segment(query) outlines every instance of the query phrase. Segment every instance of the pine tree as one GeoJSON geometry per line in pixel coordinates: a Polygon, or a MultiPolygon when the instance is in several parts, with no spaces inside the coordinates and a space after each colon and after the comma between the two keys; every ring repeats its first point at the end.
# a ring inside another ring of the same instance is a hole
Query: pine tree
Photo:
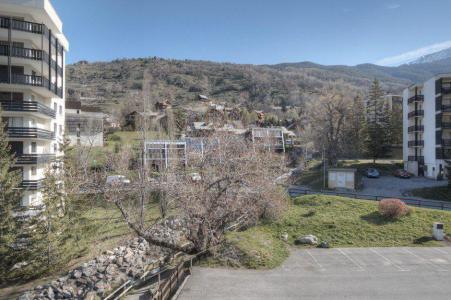
{"type": "Polygon", "coordinates": [[[367,102],[366,113],[367,111],[364,146],[366,155],[373,159],[373,163],[377,159],[387,157],[391,150],[391,120],[390,116],[391,112],[389,106],[384,104],[383,93],[378,80],[374,80],[369,92],[369,98],[367,102]]]}
{"type": "Polygon", "coordinates": [[[17,242],[22,234],[22,224],[15,214],[20,212],[20,206],[21,194],[20,190],[21,176],[19,172],[12,170],[15,162],[15,157],[10,152],[10,148],[7,140],[7,136],[4,130],[4,124],[0,122],[0,258],[0,281],[6,280],[11,278],[11,270],[15,264],[21,262],[24,256],[22,252],[17,249],[17,242]]]}

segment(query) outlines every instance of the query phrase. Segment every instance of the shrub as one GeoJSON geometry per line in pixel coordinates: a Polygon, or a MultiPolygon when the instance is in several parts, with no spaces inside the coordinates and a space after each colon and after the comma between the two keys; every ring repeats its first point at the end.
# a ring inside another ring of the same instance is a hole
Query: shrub
{"type": "Polygon", "coordinates": [[[388,219],[398,219],[410,213],[410,208],[402,201],[398,199],[384,199],[379,202],[379,206],[378,208],[381,215],[388,219]]]}
{"type": "Polygon", "coordinates": [[[115,134],[112,134],[108,136],[108,140],[117,142],[121,141],[121,137],[115,134]]]}

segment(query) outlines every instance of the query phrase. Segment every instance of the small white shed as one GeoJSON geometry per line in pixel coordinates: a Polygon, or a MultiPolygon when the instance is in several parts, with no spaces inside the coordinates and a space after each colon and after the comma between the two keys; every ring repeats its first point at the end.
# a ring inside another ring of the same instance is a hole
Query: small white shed
{"type": "Polygon", "coordinates": [[[328,187],[331,189],[339,188],[343,188],[353,190],[357,189],[356,188],[356,176],[357,170],[355,169],[343,169],[345,168],[340,169],[336,168],[338,169],[329,169],[328,172],[328,187]]]}

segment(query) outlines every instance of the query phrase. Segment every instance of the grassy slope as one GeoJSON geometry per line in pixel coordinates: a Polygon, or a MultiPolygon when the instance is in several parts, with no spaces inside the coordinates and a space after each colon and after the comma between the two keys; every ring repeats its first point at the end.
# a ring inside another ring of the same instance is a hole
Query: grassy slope
{"type": "Polygon", "coordinates": [[[416,189],[411,191],[412,195],[416,196],[417,197],[421,197],[427,199],[439,200],[443,201],[447,201],[451,202],[451,187],[447,186],[443,186],[445,187],[435,187],[416,189]]]}
{"type": "MultiPolygon", "coordinates": [[[[98,205],[98,203],[84,213],[80,216],[79,221],[82,225],[81,231],[85,242],[78,248],[75,243],[67,243],[67,246],[63,252],[69,257],[74,257],[70,262],[56,271],[46,276],[26,283],[8,284],[8,287],[0,288],[0,299],[12,299],[17,297],[20,293],[37,285],[46,283],[62,275],[82,263],[101,254],[104,250],[112,249],[132,238],[133,234],[122,218],[119,210],[112,205],[103,203],[98,205]]],[[[149,212],[149,220],[158,217],[159,213],[157,207],[152,207],[149,212]]]]}
{"type": "Polygon", "coordinates": [[[227,240],[244,254],[244,266],[255,268],[269,268],[279,265],[288,254],[285,250],[281,250],[280,236],[284,233],[288,233],[289,237],[288,245],[292,245],[297,237],[309,234],[314,234],[321,240],[328,241],[332,247],[381,247],[404,246],[436,246],[442,244],[430,239],[432,223],[436,221],[444,222],[446,228],[451,227],[451,212],[446,212],[417,208],[411,214],[397,221],[387,221],[378,214],[376,203],[324,195],[309,195],[295,199],[295,205],[291,206],[284,216],[278,221],[258,226],[244,232],[232,233],[227,236],[227,240]]]}

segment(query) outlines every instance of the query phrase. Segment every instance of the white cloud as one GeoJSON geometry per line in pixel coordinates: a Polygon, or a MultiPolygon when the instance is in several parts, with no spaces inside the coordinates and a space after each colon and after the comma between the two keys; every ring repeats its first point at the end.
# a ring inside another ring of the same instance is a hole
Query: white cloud
{"type": "Polygon", "coordinates": [[[451,47],[451,41],[446,41],[446,42],[434,44],[398,55],[392,57],[388,57],[375,62],[375,64],[385,66],[397,66],[402,64],[411,62],[423,56],[437,52],[451,47]]]}
{"type": "Polygon", "coordinates": [[[391,3],[393,4],[389,4],[385,7],[388,9],[392,10],[397,9],[401,7],[401,5],[396,3],[391,3]]]}

